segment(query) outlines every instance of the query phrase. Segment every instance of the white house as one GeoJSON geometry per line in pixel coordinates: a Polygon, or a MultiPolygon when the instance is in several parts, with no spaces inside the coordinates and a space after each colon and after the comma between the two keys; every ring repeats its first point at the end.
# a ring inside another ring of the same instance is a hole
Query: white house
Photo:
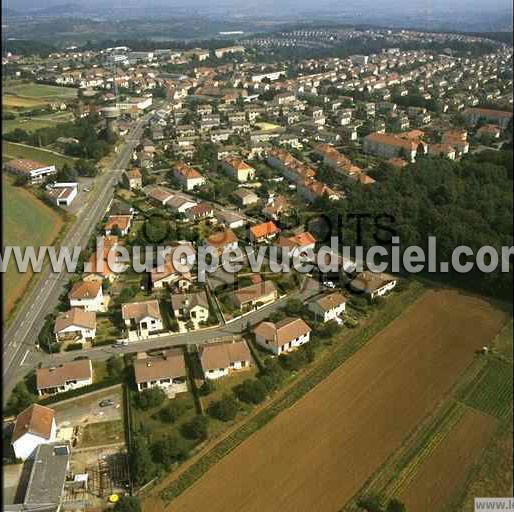
{"type": "Polygon", "coordinates": [[[300,318],[286,318],[277,323],[266,321],[261,323],[254,329],[255,339],[258,344],[277,355],[291,351],[310,341],[311,328],[300,318]]]}
{"type": "Polygon", "coordinates": [[[134,363],[135,381],[139,392],[156,387],[161,388],[169,398],[173,398],[177,393],[187,392],[187,375],[183,353],[179,350],[167,350],[159,357],[149,357],[144,353],[138,353],[134,363]]]}
{"type": "Polygon", "coordinates": [[[397,285],[397,279],[392,275],[384,273],[375,273],[368,271],[364,271],[356,276],[349,284],[350,288],[355,292],[359,293],[363,293],[368,296],[372,300],[377,297],[380,297],[392,290],[397,285]]]}
{"type": "Polygon", "coordinates": [[[324,323],[333,320],[341,315],[345,310],[346,303],[347,299],[339,291],[323,296],[313,301],[309,304],[308,309],[314,313],[317,319],[321,320],[324,323]]]}
{"type": "Polygon", "coordinates": [[[314,253],[316,241],[312,235],[308,232],[303,232],[290,237],[279,237],[276,243],[279,247],[286,247],[289,249],[289,253],[292,258],[306,258],[310,253],[314,258],[314,253]]]}
{"type": "Polygon", "coordinates": [[[209,302],[205,291],[183,294],[173,294],[171,298],[171,303],[173,312],[177,320],[184,322],[192,321],[196,329],[201,322],[207,322],[209,315],[209,302]]]}
{"type": "Polygon", "coordinates": [[[90,359],[83,360],[78,360],[65,363],[56,367],[40,368],[36,369],[36,383],[39,396],[64,392],[93,384],[93,379],[92,364],[90,359]]]}
{"type": "Polygon", "coordinates": [[[103,303],[103,298],[102,285],[98,282],[89,282],[81,281],[74,284],[68,295],[71,307],[83,308],[85,311],[100,312],[105,310],[105,306],[103,303]]]}
{"type": "Polygon", "coordinates": [[[205,183],[205,178],[195,169],[182,162],[176,162],[174,166],[174,176],[180,184],[185,190],[190,191],[198,187],[199,187],[205,183]]]}
{"type": "Polygon", "coordinates": [[[255,169],[251,166],[245,162],[238,158],[234,157],[228,157],[221,161],[222,168],[226,171],[228,175],[234,178],[240,182],[246,182],[255,178],[255,169]]]}
{"type": "Polygon", "coordinates": [[[50,408],[36,404],[33,404],[22,412],[17,416],[11,441],[16,458],[23,460],[28,459],[34,452],[39,445],[55,442],[57,429],[54,410],[50,408]]]}
{"type": "Polygon", "coordinates": [[[251,355],[245,340],[237,342],[205,344],[200,351],[200,360],[205,379],[215,380],[228,375],[232,372],[250,368],[251,364],[251,355]]]}
{"type": "Polygon", "coordinates": [[[129,303],[122,305],[122,317],[129,332],[129,337],[134,336],[138,338],[146,338],[152,333],[163,329],[163,324],[158,301],[154,299],[149,301],[129,303]]]}
{"type": "Polygon", "coordinates": [[[78,193],[78,183],[54,183],[50,189],[47,192],[48,197],[55,202],[56,205],[60,207],[66,207],[70,206],[73,201],[78,193]]]}
{"type": "Polygon", "coordinates": [[[96,313],[92,311],[88,311],[75,307],[66,312],[60,313],[55,320],[54,328],[54,332],[57,342],[72,340],[76,341],[91,340],[95,338],[96,332],[96,313]]]}

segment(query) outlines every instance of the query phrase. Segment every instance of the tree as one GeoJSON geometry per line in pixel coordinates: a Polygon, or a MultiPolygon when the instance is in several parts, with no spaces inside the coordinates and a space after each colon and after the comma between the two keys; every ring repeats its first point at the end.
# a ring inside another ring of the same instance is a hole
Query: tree
{"type": "Polygon", "coordinates": [[[93,177],[98,174],[98,170],[94,162],[87,160],[83,159],[79,159],[75,164],[75,169],[79,176],[93,177]]]}
{"type": "Polygon", "coordinates": [[[74,182],[77,176],[77,172],[73,168],[72,169],[68,163],[64,163],[64,164],[61,169],[57,172],[55,179],[58,182],[74,182]]]}
{"type": "Polygon", "coordinates": [[[377,495],[370,495],[365,497],[361,498],[357,501],[357,505],[362,508],[368,512],[383,512],[380,500],[377,495]]]}
{"type": "Polygon", "coordinates": [[[122,358],[118,356],[113,356],[106,360],[106,367],[108,374],[108,378],[115,379],[122,376],[124,370],[124,366],[122,358]]]}
{"type": "Polygon", "coordinates": [[[202,441],[208,439],[208,419],[206,416],[197,415],[193,419],[186,423],[182,425],[181,433],[188,439],[190,439],[202,441]]]}
{"type": "Polygon", "coordinates": [[[257,404],[261,403],[265,399],[267,395],[267,391],[266,387],[260,380],[256,379],[246,379],[239,385],[234,387],[233,391],[237,398],[243,402],[251,404],[257,404]]]}
{"type": "Polygon", "coordinates": [[[166,397],[165,393],[162,389],[158,387],[153,388],[144,390],[137,395],[135,400],[137,407],[143,410],[147,410],[158,406],[162,404],[166,397]]]}
{"type": "Polygon", "coordinates": [[[206,396],[213,392],[215,390],[215,386],[214,382],[210,379],[206,379],[203,384],[202,384],[198,390],[201,396],[206,396]]]}
{"type": "Polygon", "coordinates": [[[143,436],[138,436],[133,439],[132,447],[129,454],[130,462],[130,466],[132,469],[134,481],[137,485],[142,486],[151,480],[156,474],[157,469],[153,461],[152,456],[148,442],[143,436]]]}
{"type": "Polygon", "coordinates": [[[7,409],[14,414],[18,414],[25,409],[31,405],[36,401],[36,396],[30,393],[24,380],[16,384],[7,403],[7,409]]]}
{"type": "Polygon", "coordinates": [[[207,409],[207,413],[211,416],[219,420],[224,421],[229,421],[234,420],[236,416],[239,408],[236,400],[232,395],[224,394],[220,400],[212,402],[207,409]]]}
{"type": "Polygon", "coordinates": [[[287,315],[295,316],[300,315],[304,308],[303,303],[300,299],[296,299],[292,298],[294,299],[290,299],[286,302],[285,311],[287,315]]]}
{"type": "Polygon", "coordinates": [[[158,215],[153,215],[145,221],[144,228],[144,233],[146,238],[149,242],[154,244],[163,242],[169,234],[169,222],[165,219],[158,215]]]}
{"type": "Polygon", "coordinates": [[[172,465],[180,461],[184,460],[187,454],[187,451],[184,445],[184,441],[180,439],[177,435],[169,435],[164,438],[156,442],[152,445],[151,450],[154,460],[163,465],[166,470],[170,469],[172,465]]]}
{"type": "Polygon", "coordinates": [[[141,506],[139,497],[135,496],[123,496],[115,505],[112,512],[141,512],[141,506]]]}
{"type": "Polygon", "coordinates": [[[187,405],[182,402],[178,402],[170,401],[170,403],[168,404],[159,411],[159,416],[162,421],[168,423],[172,423],[176,422],[178,418],[184,414],[188,408],[187,405]]]}

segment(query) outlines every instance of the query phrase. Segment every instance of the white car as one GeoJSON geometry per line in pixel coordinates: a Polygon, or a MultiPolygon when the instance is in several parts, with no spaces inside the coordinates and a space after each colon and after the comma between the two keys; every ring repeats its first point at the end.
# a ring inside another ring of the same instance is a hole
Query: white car
{"type": "Polygon", "coordinates": [[[331,281],[326,281],[322,283],[324,284],[323,285],[328,288],[335,289],[336,287],[335,283],[334,283],[331,281]]]}

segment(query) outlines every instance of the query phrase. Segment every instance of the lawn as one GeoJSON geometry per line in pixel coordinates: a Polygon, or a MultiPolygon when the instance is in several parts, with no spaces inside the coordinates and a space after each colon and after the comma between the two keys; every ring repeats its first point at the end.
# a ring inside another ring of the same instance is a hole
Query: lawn
{"type": "Polygon", "coordinates": [[[2,154],[3,158],[12,159],[29,159],[49,165],[55,164],[57,167],[61,167],[66,163],[73,167],[75,159],[58,153],[35,147],[10,142],[6,141],[2,141],[2,154]]]}
{"type": "Polygon", "coordinates": [[[19,116],[15,119],[11,120],[6,120],[2,122],[2,133],[8,133],[18,128],[22,129],[27,132],[32,132],[42,128],[52,127],[60,123],[68,122],[73,120],[73,114],[65,112],[67,113],[61,113],[38,116],[33,117],[19,116]]]}
{"type": "MultiPolygon", "coordinates": [[[[27,190],[22,188],[13,186],[11,179],[4,176],[2,180],[3,188],[2,196],[3,202],[2,214],[3,220],[3,245],[19,246],[24,247],[30,245],[37,247],[44,245],[51,245],[61,229],[63,222],[62,217],[55,211],[43,203],[27,190]]],[[[30,280],[31,273],[20,274],[12,262],[8,266],[7,271],[4,276],[4,287],[3,291],[4,303],[4,315],[8,315],[15,303],[23,294],[30,280]]]]}
{"type": "MultiPolygon", "coordinates": [[[[135,430],[142,430],[149,433],[150,442],[154,442],[171,434],[176,434],[181,437],[180,426],[191,420],[196,414],[194,399],[191,392],[177,394],[174,399],[166,399],[160,406],[144,411],[131,404],[132,425],[135,430]],[[171,402],[179,404],[184,404],[187,408],[186,412],[174,423],[171,424],[161,421],[159,417],[159,411],[171,402]]],[[[198,442],[187,440],[188,448],[192,448],[198,442]]],[[[132,400],[137,392],[132,392],[132,400]]]]}
{"type": "Polygon", "coordinates": [[[82,437],[80,443],[80,448],[85,448],[110,444],[124,441],[124,429],[122,420],[117,420],[113,421],[107,421],[88,424],[82,430],[82,437]]]}

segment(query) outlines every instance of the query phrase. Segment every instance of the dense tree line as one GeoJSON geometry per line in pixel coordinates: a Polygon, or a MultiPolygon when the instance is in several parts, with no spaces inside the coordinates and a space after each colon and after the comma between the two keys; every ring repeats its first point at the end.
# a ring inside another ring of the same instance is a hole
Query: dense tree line
{"type": "MultiPolygon", "coordinates": [[[[379,182],[370,187],[347,183],[347,198],[334,204],[326,199],[319,200],[315,205],[328,221],[318,222],[318,230],[326,236],[329,232],[342,236],[345,245],[370,247],[377,244],[374,238],[375,233],[386,242],[391,233],[384,229],[376,230],[374,220],[376,216],[380,223],[397,231],[402,249],[415,245],[422,247],[426,256],[428,249],[428,236],[434,236],[437,240],[437,257],[439,262],[444,261],[451,262],[452,250],[461,245],[469,246],[475,255],[482,246],[493,246],[500,254],[501,246],[513,246],[513,195],[512,152],[494,150],[468,156],[457,163],[444,159],[420,157],[417,162],[400,171],[385,163],[376,168],[371,174],[379,182]],[[360,219],[362,227],[360,244],[355,214],[369,215],[360,219]],[[330,224],[329,231],[324,224],[330,224]]],[[[490,295],[507,299],[512,296],[512,258],[510,258],[510,273],[501,273],[499,267],[494,273],[484,273],[478,270],[475,265],[472,272],[460,274],[451,270],[446,274],[429,274],[437,279],[450,280],[461,286],[490,295]]]]}

